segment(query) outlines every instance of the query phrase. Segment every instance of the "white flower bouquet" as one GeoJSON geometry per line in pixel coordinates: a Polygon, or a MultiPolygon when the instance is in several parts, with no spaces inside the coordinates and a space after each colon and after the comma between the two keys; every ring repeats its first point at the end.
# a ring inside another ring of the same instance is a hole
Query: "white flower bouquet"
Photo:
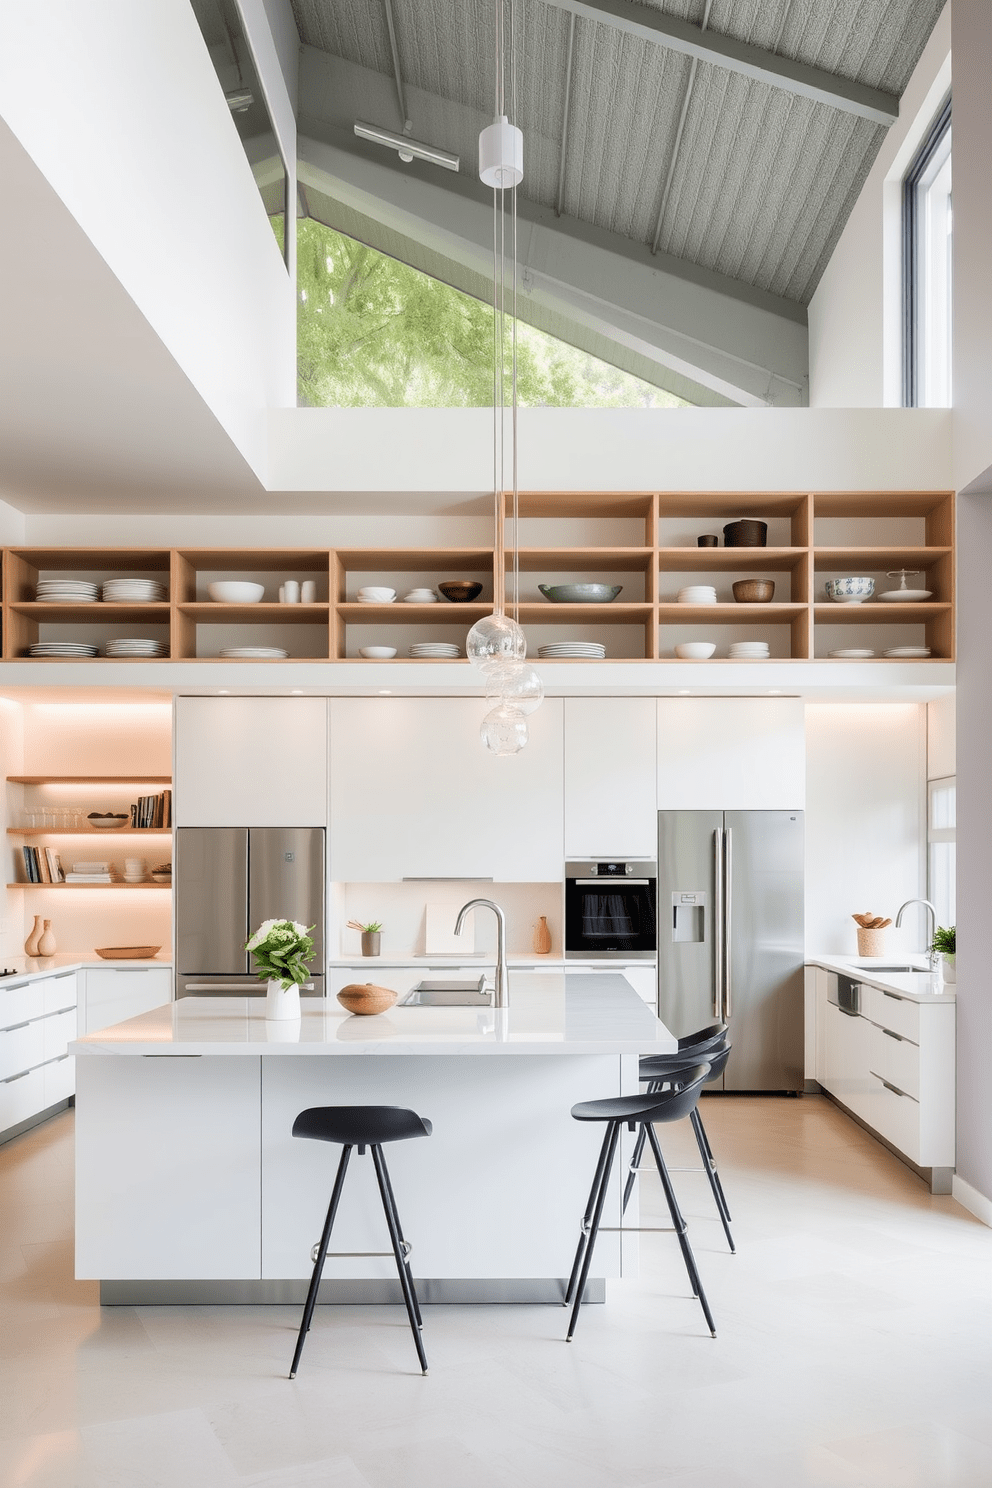
{"type": "Polygon", "coordinates": [[[307,927],[295,921],[270,919],[264,922],[248,941],[245,948],[252,953],[257,977],[267,981],[278,981],[284,990],[301,985],[309,975],[307,963],[314,958],[314,942],[309,933],[315,926],[307,927]]]}

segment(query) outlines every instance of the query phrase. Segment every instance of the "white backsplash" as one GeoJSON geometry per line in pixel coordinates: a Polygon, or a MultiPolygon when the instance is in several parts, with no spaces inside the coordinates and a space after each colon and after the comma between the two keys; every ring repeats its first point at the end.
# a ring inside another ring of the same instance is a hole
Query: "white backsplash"
{"type": "MultiPolygon", "coordinates": [[[[462,904],[475,897],[492,898],[504,911],[507,921],[507,948],[509,954],[532,954],[534,930],[540,916],[546,915],[552,936],[552,954],[562,954],[563,886],[559,883],[495,884],[476,880],[422,883],[332,884],[328,906],[328,950],[330,957],[360,955],[360,932],[347,928],[349,919],[364,923],[382,921],[381,955],[388,957],[424,954],[426,904],[450,905],[452,925],[462,904]]],[[[496,944],[496,918],[490,911],[479,911],[476,919],[475,952],[493,954],[496,944]]]]}

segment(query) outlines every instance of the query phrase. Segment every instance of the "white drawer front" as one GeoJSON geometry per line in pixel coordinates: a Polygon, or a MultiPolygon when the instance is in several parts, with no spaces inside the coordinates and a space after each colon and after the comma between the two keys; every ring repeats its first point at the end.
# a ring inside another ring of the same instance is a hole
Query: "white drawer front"
{"type": "Polygon", "coordinates": [[[869,1121],[876,1131],[913,1162],[920,1163],[920,1105],[910,1095],[898,1093],[873,1074],[869,1079],[869,1121]]]}
{"type": "Polygon", "coordinates": [[[889,1029],[919,1044],[919,1022],[920,1008],[919,1004],[874,987],[865,987],[867,994],[868,1011],[867,1015],[872,1022],[889,1029]]]}
{"type": "Polygon", "coordinates": [[[918,1101],[920,1097],[920,1049],[916,1044],[873,1025],[871,1029],[870,1052],[870,1072],[894,1085],[900,1090],[918,1101]]]}
{"type": "Polygon", "coordinates": [[[36,985],[26,984],[11,986],[0,984],[0,1030],[4,1029],[38,1016],[43,1012],[43,999],[39,994],[36,985]]]}
{"type": "Polygon", "coordinates": [[[44,1020],[39,1020],[0,1033],[0,1080],[15,1075],[41,1063],[44,1059],[44,1020]]]}
{"type": "Polygon", "coordinates": [[[73,1056],[65,1056],[43,1066],[44,1084],[43,1091],[44,1107],[52,1106],[74,1094],[75,1084],[75,1060],[73,1056]]]}
{"type": "Polygon", "coordinates": [[[57,1012],[70,1008],[75,1008],[77,1001],[77,992],[76,973],[72,972],[45,979],[42,984],[43,992],[43,1009],[46,1014],[57,1012]]]}
{"type": "Polygon", "coordinates": [[[42,1024],[44,1033],[44,1057],[46,1061],[58,1058],[66,1054],[68,1042],[76,1037],[76,1009],[72,1008],[64,1012],[55,1014],[44,1019],[42,1024]]]}
{"type": "Polygon", "coordinates": [[[44,1071],[40,1067],[25,1074],[0,1082],[0,1132],[36,1114],[44,1108],[44,1071]]]}

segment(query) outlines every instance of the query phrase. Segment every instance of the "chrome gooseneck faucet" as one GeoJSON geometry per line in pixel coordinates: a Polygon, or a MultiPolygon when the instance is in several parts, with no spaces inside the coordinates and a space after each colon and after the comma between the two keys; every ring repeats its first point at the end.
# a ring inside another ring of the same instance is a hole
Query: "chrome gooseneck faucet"
{"type": "Polygon", "coordinates": [[[464,904],[458,913],[454,933],[460,935],[465,915],[468,911],[480,907],[490,908],[497,918],[497,957],[493,1003],[493,1008],[502,1009],[508,1007],[509,1000],[506,958],[506,925],[504,913],[500,906],[490,899],[482,898],[475,898],[464,904]]]}
{"type": "Polygon", "coordinates": [[[912,899],[907,901],[899,908],[895,922],[896,929],[900,927],[904,910],[914,904],[924,905],[929,915],[929,932],[926,952],[930,969],[935,971],[939,960],[939,954],[932,948],[937,926],[937,913],[933,904],[925,899],[912,899]]]}

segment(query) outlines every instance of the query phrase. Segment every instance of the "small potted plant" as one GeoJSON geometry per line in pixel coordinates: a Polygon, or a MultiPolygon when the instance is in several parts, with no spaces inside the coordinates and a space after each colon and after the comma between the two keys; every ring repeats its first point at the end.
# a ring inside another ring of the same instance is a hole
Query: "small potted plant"
{"type": "Polygon", "coordinates": [[[301,1017],[299,988],[310,974],[308,966],[314,955],[314,942],[310,935],[312,928],[293,921],[269,919],[263,923],[245,945],[254,958],[256,975],[267,983],[266,1019],[283,1021],[301,1017]]]}
{"type": "Polygon", "coordinates": [[[943,972],[945,981],[952,984],[956,983],[956,927],[952,926],[948,928],[938,927],[935,932],[932,944],[932,950],[941,955],[943,963],[943,972]]]}
{"type": "Polygon", "coordinates": [[[359,931],[361,935],[361,947],[362,955],[368,957],[380,956],[380,938],[382,927],[381,922],[375,921],[364,924],[354,920],[349,920],[348,926],[359,931]]]}

